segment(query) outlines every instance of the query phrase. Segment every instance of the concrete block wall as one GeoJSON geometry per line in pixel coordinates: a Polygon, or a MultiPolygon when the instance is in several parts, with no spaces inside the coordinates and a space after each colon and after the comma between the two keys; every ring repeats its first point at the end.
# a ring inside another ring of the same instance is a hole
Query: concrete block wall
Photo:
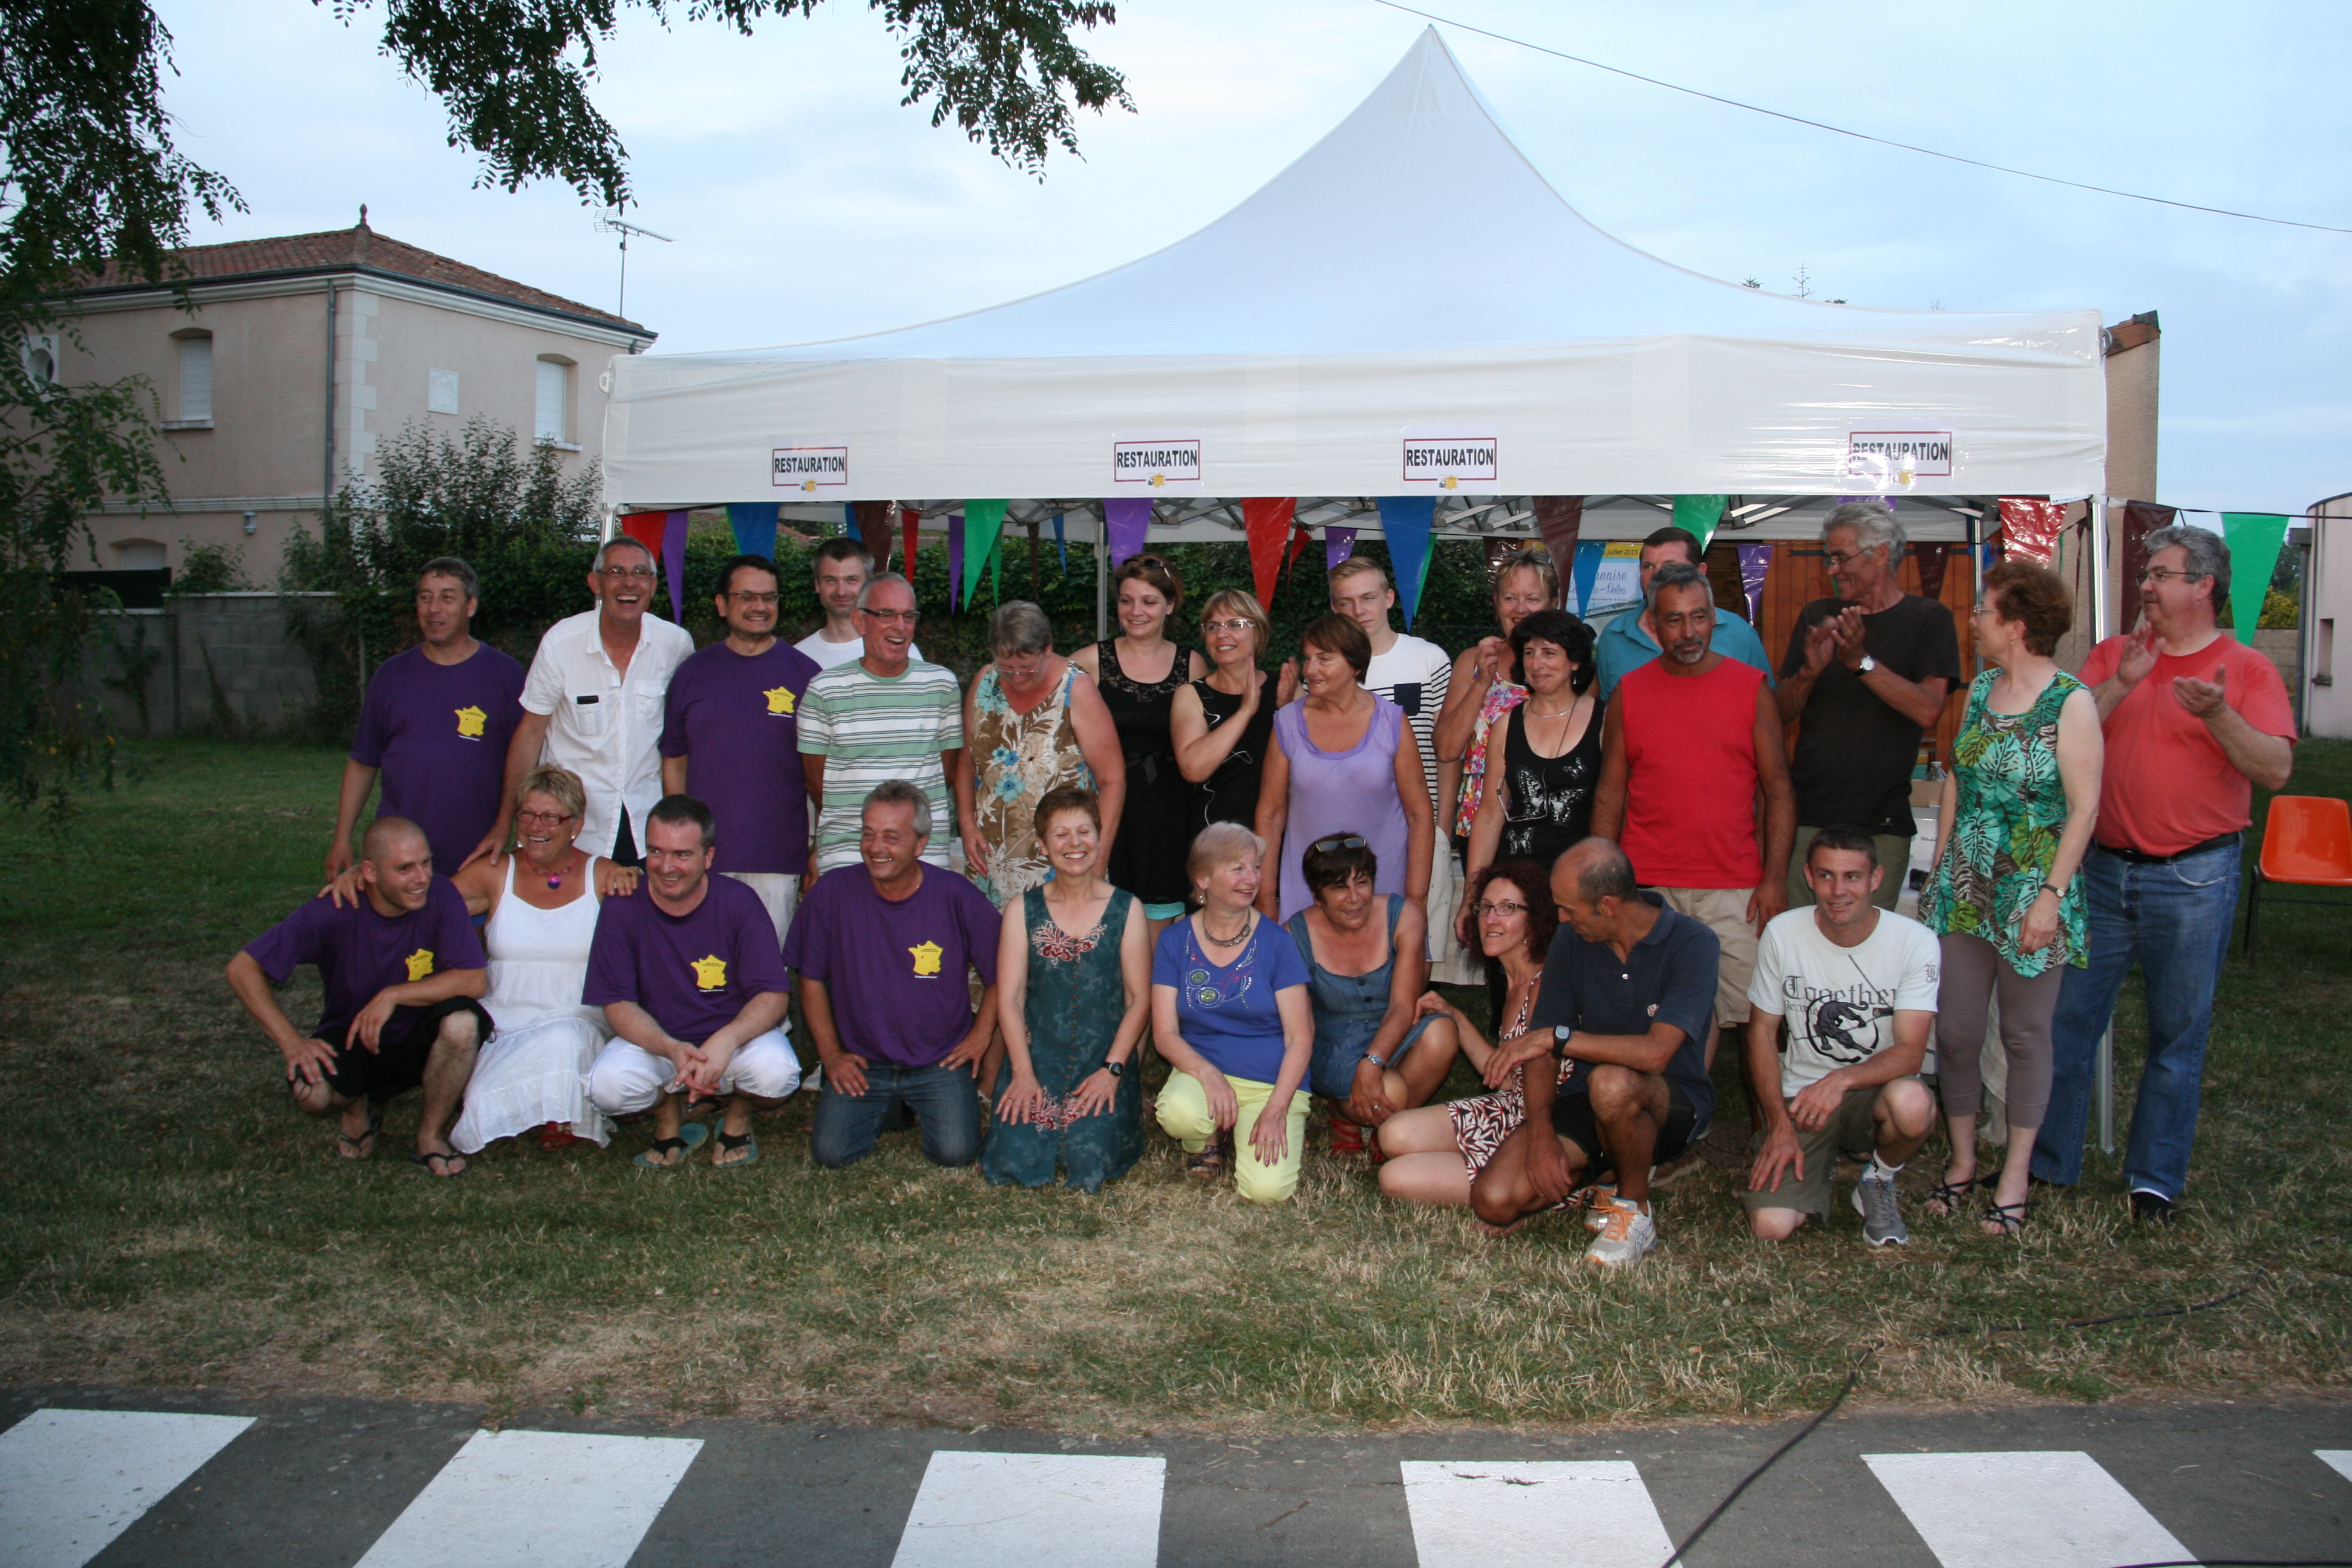
{"type": "Polygon", "coordinates": [[[324,610],[332,605],[331,594],[294,595],[260,591],[178,596],[159,611],[132,611],[109,616],[85,694],[104,703],[122,736],[142,733],[138,686],[145,697],[145,734],[272,731],[296,724],[307,715],[317,698],[317,680],[310,653],[288,628],[288,613],[294,601],[307,601],[324,610]]]}

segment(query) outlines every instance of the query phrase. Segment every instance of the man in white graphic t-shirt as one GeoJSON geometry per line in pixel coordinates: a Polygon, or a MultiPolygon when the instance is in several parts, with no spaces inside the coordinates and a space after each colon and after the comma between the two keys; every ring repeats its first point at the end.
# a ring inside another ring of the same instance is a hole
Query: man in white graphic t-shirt
{"type": "Polygon", "coordinates": [[[1833,1167],[1840,1152],[1869,1161],[1852,1197],[1869,1246],[1906,1245],[1910,1237],[1896,1198],[1895,1178],[1934,1128],[1935,1098],[1918,1078],[1937,1002],[1938,946],[1920,922],[1875,906],[1871,900],[1884,875],[1872,835],[1857,827],[1828,827],[1812,837],[1803,865],[1814,906],[1790,910],[1771,921],[1763,933],[1748,993],[1748,1083],[1764,1118],[1744,1199],[1753,1235],[1767,1240],[1784,1240],[1811,1217],[1829,1220],[1833,1167]],[[1790,1026],[1785,1056],[1778,1048],[1782,1021],[1790,1026]],[[1780,1095],[1755,1092],[1778,1079],[1780,1095]]]}

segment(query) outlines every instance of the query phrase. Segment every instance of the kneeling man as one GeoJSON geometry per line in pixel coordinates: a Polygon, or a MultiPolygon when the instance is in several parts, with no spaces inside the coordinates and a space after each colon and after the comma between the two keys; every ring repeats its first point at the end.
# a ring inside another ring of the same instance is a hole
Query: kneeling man
{"type": "Polygon", "coordinates": [[[909,1110],[919,1123],[925,1158],[944,1167],[970,1164],[979,1156],[984,1115],[974,1076],[994,1035],[999,913],[971,881],[921,860],[932,826],[932,804],[925,790],[895,779],[872,790],[861,808],[860,864],[827,871],[803,897],[785,946],[784,961],[798,973],[807,1024],[822,1059],[823,1089],[811,1122],[812,1155],[822,1165],[843,1168],[867,1155],[892,1113],[909,1110]],[[966,975],[975,970],[984,988],[975,1013],[966,975]]]}
{"type": "Polygon", "coordinates": [[[1590,1226],[1600,1233],[1584,1256],[1609,1268],[1634,1262],[1656,1243],[1648,1188],[1652,1167],[1670,1161],[1706,1132],[1715,1102],[1706,1060],[1720,956],[1717,938],[1703,922],[1667,907],[1658,894],[1637,891],[1632,864],[1614,842],[1590,837],[1560,855],[1550,876],[1561,924],[1549,952],[1529,1032],[1496,1048],[1486,1071],[1490,1087],[1519,1071],[1527,1115],[1472,1184],[1473,1209],[1487,1226],[1501,1231],[1568,1199],[1601,1173],[1614,1169],[1615,1184],[1591,1187],[1590,1226]],[[1560,1080],[1553,1058],[1573,1063],[1572,1076],[1560,1080]]]}
{"type": "Polygon", "coordinates": [[[443,1177],[461,1174],[467,1165],[445,1137],[492,1021],[476,999],[487,992],[487,960],[463,899],[447,879],[434,875],[430,845],[413,821],[380,816],[364,834],[358,873],[361,896],[348,906],[313,898],[235,956],[227,966],[227,981],[242,1005],[285,1057],[287,1078],[297,1105],[314,1115],[340,1113],[339,1153],[362,1160],[373,1153],[385,1103],[405,1089],[422,1085],[425,1099],[411,1161],[443,1177]],[[323,1015],[307,1037],[290,1024],[273,993],[304,963],[318,967],[324,993],[323,1015]]]}
{"type": "Polygon", "coordinates": [[[772,921],[760,894],[737,880],[709,875],[716,840],[714,818],[703,802],[672,795],[656,803],[645,820],[644,883],[633,896],[609,898],[599,911],[582,1001],[603,1008],[615,1036],[590,1069],[589,1097],[609,1115],[655,1110],[656,1141],[635,1163],[656,1169],[678,1165],[707,1136],[700,1124],[684,1124],[681,1090],[728,1100],[711,1163],[721,1170],[751,1164],[760,1156],[751,1121],[756,1110],[782,1102],[800,1085],[801,1067],[783,1030],[789,984],[772,921]]]}
{"type": "Polygon", "coordinates": [[[1761,1099],[1762,1125],[1744,1202],[1754,1236],[1772,1242],[1787,1238],[1811,1216],[1828,1221],[1834,1161],[1841,1151],[1869,1162],[1852,1197],[1869,1246],[1905,1245],[1911,1237],[1896,1200],[1895,1176],[1934,1128],[1935,1099],[1918,1078],[1937,1000],[1940,951],[1936,938],[1922,923],[1874,904],[1883,876],[1875,838],[1861,828],[1832,826],[1813,836],[1802,866],[1814,904],[1779,915],[1766,927],[1750,987],[1747,1047],[1751,1085],[1780,1084],[1780,1096],[1761,1099]],[[1785,1056],[1779,1054],[1778,1033],[1784,1017],[1790,1032],[1785,1056]]]}

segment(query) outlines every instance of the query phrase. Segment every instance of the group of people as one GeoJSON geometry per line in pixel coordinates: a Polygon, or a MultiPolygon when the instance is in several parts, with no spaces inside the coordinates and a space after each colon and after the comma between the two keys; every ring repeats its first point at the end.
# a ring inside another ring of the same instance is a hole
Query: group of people
{"type": "Polygon", "coordinates": [[[658,566],[632,539],[606,542],[588,580],[596,605],[549,629],[528,672],[469,636],[478,586],[462,561],[428,563],[416,593],[421,642],[375,672],[345,776],[325,891],[236,956],[229,983],[283,1055],[296,1103],[337,1121],[341,1153],[368,1157],[392,1095],[423,1089],[413,1161],[445,1176],[499,1137],[608,1141],[614,1119],[652,1117],[646,1167],[754,1163],[761,1111],[812,1086],[814,1160],[846,1166],[911,1121],[927,1158],[1009,1184],[1098,1188],[1144,1152],[1146,1044],[1169,1066],[1152,1110],[1193,1173],[1271,1203],[1297,1189],[1311,1096],[1327,1100],[1334,1152],[1369,1154],[1394,1199],[1468,1206],[1496,1233],[1550,1210],[1581,1210],[1596,1263],[1631,1263],[1655,1243],[1651,1183],[1690,1167],[1716,1121],[1715,1058],[1729,1039],[1748,1101],[1745,1198],[1754,1235],[1777,1241],[1829,1215],[1837,1157],[1864,1161],[1852,1200],[1872,1245],[1908,1239],[1895,1178],[1944,1120],[1950,1153],[1925,1206],[2012,1236],[2029,1223],[2029,1181],[2079,1182],[2091,1056],[2135,959],[2148,975],[2149,1040],[2125,1172],[2136,1216],[2168,1219],[2185,1185],[2204,1047],[2254,784],[2285,783],[2295,727],[2276,670],[2215,626],[2230,573],[2223,542],[2191,526],[2149,535],[2143,626],[2096,645],[2078,678],[2053,662],[2074,611],[2063,580],[2020,558],[1986,571],[1972,623],[1976,653],[1916,921],[1895,909],[1909,868],[1917,753],[1963,677],[1951,612],[1901,587],[1902,526],[1881,502],[1835,509],[1821,542],[1837,595],[1807,605],[1775,670],[1752,626],[1718,605],[1695,536],[1662,528],[1641,547],[1642,605],[1595,632],[1562,605],[1558,572],[1539,550],[1507,556],[1492,580],[1497,630],[1456,657],[1397,629],[1386,573],[1358,556],[1332,569],[1330,606],[1277,668],[1263,606],[1230,589],[1200,608],[1201,653],[1177,637],[1183,584],[1164,560],[1139,554],[1114,575],[1118,634],[1065,656],[1037,605],[1003,605],[970,689],[919,653],[914,591],[845,538],[815,552],[824,626],[796,646],[778,638],[778,573],[762,556],[728,562],[716,602],[727,636],[698,651],[682,627],[650,616],[658,566]],[[2009,1152],[1995,1174],[1977,1169],[1988,1014],[1997,997],[2009,1152]],[[323,974],[324,1016],[305,1033],[272,992],[305,963],[323,974]],[[1429,984],[1466,959],[1489,980],[1486,1029],[1429,984]],[[1487,1092],[1433,1103],[1459,1058],[1487,1092]],[[350,847],[377,784],[381,814],[350,847]]]}

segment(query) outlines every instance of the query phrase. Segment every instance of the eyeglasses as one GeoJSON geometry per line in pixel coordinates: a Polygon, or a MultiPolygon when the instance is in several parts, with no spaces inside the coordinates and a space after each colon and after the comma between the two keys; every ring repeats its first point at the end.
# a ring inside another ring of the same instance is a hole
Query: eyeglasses
{"type": "Polygon", "coordinates": [[[747,607],[772,607],[780,603],[780,595],[776,592],[759,593],[748,592],[731,592],[725,596],[736,604],[747,607]]]}
{"type": "Polygon", "coordinates": [[[1346,835],[1329,837],[1314,842],[1309,847],[1315,852],[1325,852],[1343,848],[1368,848],[1368,841],[1360,836],[1346,835]]]}
{"type": "Polygon", "coordinates": [[[1255,623],[1245,619],[1236,618],[1222,621],[1204,621],[1202,625],[1204,633],[1213,634],[1221,632],[1237,635],[1255,630],[1255,623]]]}
{"type": "Polygon", "coordinates": [[[632,567],[606,566],[599,569],[599,574],[609,580],[649,582],[655,578],[656,573],[651,567],[632,567]]]}
{"type": "Polygon", "coordinates": [[[1874,546],[1850,552],[1827,552],[1824,558],[1832,570],[1840,569],[1869,553],[1877,547],[1874,546]]]}
{"type": "Polygon", "coordinates": [[[527,826],[542,824],[551,828],[572,819],[572,814],[562,812],[549,813],[525,808],[517,811],[515,819],[518,824],[527,826]]]}
{"type": "Polygon", "coordinates": [[[915,610],[889,610],[871,608],[859,609],[858,613],[884,622],[902,622],[912,625],[919,619],[919,612],[915,610]]]}
{"type": "Polygon", "coordinates": [[[2182,580],[2193,581],[2210,574],[2201,573],[2165,568],[2150,567],[2142,574],[2141,581],[2163,584],[2182,580]]]}
{"type": "Polygon", "coordinates": [[[1473,912],[1480,917],[1494,916],[1504,916],[1527,913],[1530,906],[1522,903],[1482,901],[1473,905],[1473,912]]]}

